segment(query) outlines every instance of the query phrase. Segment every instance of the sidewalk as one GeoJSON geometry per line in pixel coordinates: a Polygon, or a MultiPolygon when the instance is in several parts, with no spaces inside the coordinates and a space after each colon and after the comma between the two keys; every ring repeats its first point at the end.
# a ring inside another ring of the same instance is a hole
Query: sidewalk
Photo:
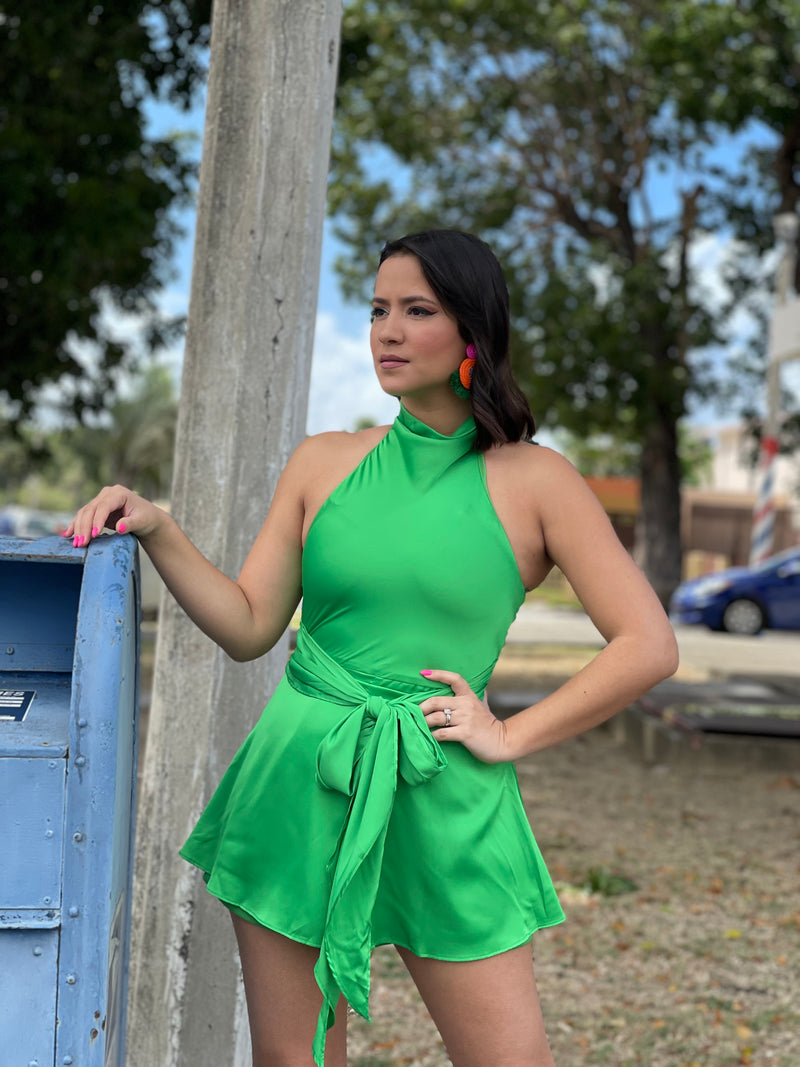
{"type": "MultiPolygon", "coordinates": [[[[681,667],[677,677],[695,681],[745,676],[763,678],[800,679],[800,633],[789,631],[767,631],[756,637],[743,637],[710,631],[700,626],[676,626],[675,630],[681,657],[681,667]]],[[[584,611],[552,608],[534,603],[525,603],[509,631],[509,644],[579,645],[601,649],[605,642],[584,611]]]]}

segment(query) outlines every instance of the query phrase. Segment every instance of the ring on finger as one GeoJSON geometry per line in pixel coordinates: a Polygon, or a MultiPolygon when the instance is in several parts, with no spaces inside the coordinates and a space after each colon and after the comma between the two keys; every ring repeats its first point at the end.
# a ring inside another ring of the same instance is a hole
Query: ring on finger
{"type": "Polygon", "coordinates": [[[444,727],[451,727],[452,709],[448,708],[445,708],[444,711],[445,718],[444,727]]]}

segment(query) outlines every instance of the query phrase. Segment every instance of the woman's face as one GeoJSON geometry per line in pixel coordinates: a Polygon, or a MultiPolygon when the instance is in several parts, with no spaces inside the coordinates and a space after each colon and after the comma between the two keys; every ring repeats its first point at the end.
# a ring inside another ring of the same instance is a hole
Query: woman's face
{"type": "Polygon", "coordinates": [[[384,261],[378,271],[374,293],[370,342],[376,373],[382,389],[390,395],[401,396],[447,390],[453,397],[448,378],[465,357],[466,343],[460,335],[456,321],[442,306],[426,281],[417,258],[412,254],[396,254],[384,261]]]}

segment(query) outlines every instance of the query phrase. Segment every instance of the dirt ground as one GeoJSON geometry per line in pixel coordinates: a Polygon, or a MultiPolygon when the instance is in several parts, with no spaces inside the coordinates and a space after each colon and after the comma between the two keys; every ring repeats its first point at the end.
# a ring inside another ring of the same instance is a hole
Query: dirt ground
{"type": "MultiPolygon", "coordinates": [[[[701,762],[648,766],[626,750],[612,725],[521,761],[517,771],[531,823],[560,895],[568,922],[534,936],[535,965],[549,1038],[559,1067],[800,1067],[800,774],[747,769],[731,762],[709,768],[701,762]]],[[[349,1029],[349,1067],[447,1067],[450,1061],[413,985],[393,948],[384,948],[373,954],[372,1025],[351,1015],[349,1029]]],[[[535,646],[505,650],[492,682],[507,690],[554,686],[584,665],[596,648],[535,646]]],[[[704,680],[682,665],[680,677],[687,682],[704,680]]]]}
{"type": "MultiPolygon", "coordinates": [[[[568,922],[535,935],[535,964],[549,1038],[558,1067],[735,1067],[799,1067],[800,1054],[800,775],[728,767],[647,766],[625,750],[612,729],[603,728],[520,762],[518,773],[531,823],[560,894],[568,922]]],[[[350,1067],[445,1067],[450,1061],[394,949],[378,949],[373,960],[372,1024],[350,1017],[350,1067]]]]}

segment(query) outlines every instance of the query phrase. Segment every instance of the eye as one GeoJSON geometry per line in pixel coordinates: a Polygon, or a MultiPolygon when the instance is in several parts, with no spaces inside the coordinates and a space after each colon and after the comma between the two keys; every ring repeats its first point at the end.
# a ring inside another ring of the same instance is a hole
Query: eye
{"type": "Polygon", "coordinates": [[[434,312],[424,307],[418,306],[411,306],[409,309],[409,314],[413,317],[427,317],[433,314],[434,312]]]}
{"type": "Polygon", "coordinates": [[[385,313],[385,309],[377,306],[372,306],[369,317],[370,322],[374,322],[378,318],[382,317],[385,313]]]}

